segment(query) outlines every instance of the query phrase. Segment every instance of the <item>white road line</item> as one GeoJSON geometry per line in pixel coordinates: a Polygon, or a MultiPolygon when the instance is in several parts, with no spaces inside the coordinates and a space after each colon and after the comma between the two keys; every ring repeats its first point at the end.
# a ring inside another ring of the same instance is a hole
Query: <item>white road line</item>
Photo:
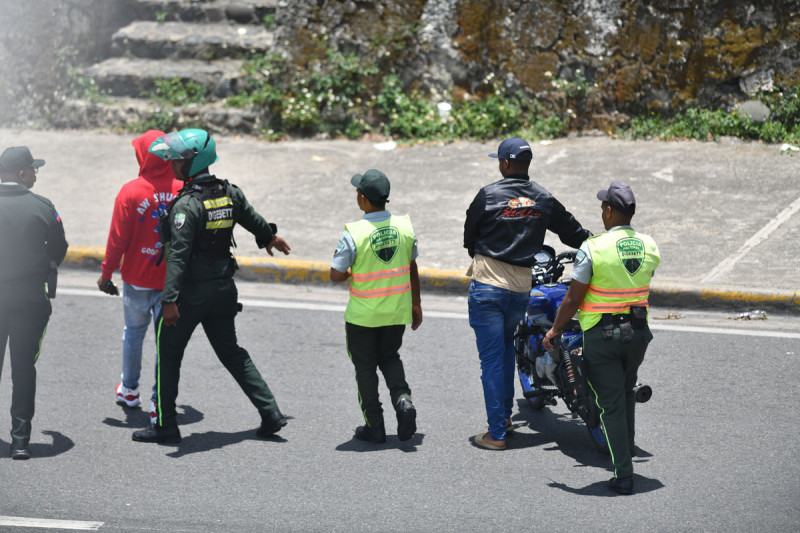
{"type": "MultiPolygon", "coordinates": [[[[651,320],[650,328],[654,330],[733,335],[781,338],[800,339],[800,333],[776,331],[768,331],[726,328],[673,325],[655,323],[651,320]]],[[[330,304],[311,302],[283,301],[260,299],[239,299],[245,307],[253,307],[325,311],[344,313],[347,305],[339,304],[330,304]]],[[[468,313],[464,312],[426,311],[423,306],[423,317],[468,320],[468,313]]],[[[60,288],[59,293],[81,296],[92,296],[109,297],[97,291],[80,289],[60,288]]]]}
{"type": "Polygon", "coordinates": [[[721,262],[704,277],[701,281],[702,284],[708,283],[716,279],[732,270],[735,264],[753,248],[759,244],[764,240],[775,230],[800,210],[800,198],[798,198],[742,245],[738,251],[721,262]]]}
{"type": "Polygon", "coordinates": [[[97,531],[105,522],[82,521],[62,520],[31,518],[4,516],[0,516],[0,526],[8,526],[15,527],[72,530],[97,531]]]}
{"type": "Polygon", "coordinates": [[[733,335],[766,337],[781,338],[800,339],[800,333],[773,331],[767,331],[725,328],[690,326],[655,324],[650,320],[650,329],[655,330],[684,332],[733,335]]]}

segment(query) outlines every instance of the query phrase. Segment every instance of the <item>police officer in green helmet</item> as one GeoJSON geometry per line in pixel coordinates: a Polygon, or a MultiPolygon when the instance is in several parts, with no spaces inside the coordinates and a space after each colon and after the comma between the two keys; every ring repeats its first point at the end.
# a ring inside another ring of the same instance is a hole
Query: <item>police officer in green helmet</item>
{"type": "Polygon", "coordinates": [[[176,402],[181,364],[185,349],[197,325],[201,324],[219,360],[232,375],[262,416],[257,436],[270,437],[288,423],[278,408],[275,398],[245,349],[237,344],[234,319],[238,311],[237,290],[232,278],[237,266],[230,250],[234,225],[240,224],[255,236],[257,245],[272,255],[273,248],[289,255],[290,247],[277,233],[276,225],[267,223],[250,205],[239,188],[210,174],[208,167],[218,160],[214,141],[205,130],[187,129],[165,135],[156,139],[148,150],[171,163],[176,178],[186,183],[171,203],[159,226],[166,264],[166,276],[162,298],[162,313],[157,327],[158,363],[156,379],[156,401],[157,422],[150,427],[133,433],[133,440],[143,442],[176,443],[182,441],[176,420],[176,402]]]}

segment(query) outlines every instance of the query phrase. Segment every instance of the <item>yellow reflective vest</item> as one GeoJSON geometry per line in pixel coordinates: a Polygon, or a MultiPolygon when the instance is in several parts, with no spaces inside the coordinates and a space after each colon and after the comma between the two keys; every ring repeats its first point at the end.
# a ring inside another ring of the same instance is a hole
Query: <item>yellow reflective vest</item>
{"type": "Polygon", "coordinates": [[[353,275],[350,284],[350,297],[345,314],[345,322],[367,327],[408,324],[412,323],[411,298],[410,265],[414,240],[414,233],[410,218],[406,216],[393,216],[381,222],[374,222],[364,219],[344,225],[356,244],[356,255],[351,269],[353,275]]]}
{"type": "Polygon", "coordinates": [[[579,308],[578,315],[581,328],[585,331],[597,324],[601,319],[603,313],[620,314],[630,313],[630,306],[649,306],[648,300],[650,284],[653,272],[660,262],[660,255],[654,240],[647,235],[636,232],[629,228],[621,228],[592,237],[586,241],[592,261],[593,272],[586,295],[579,308]]]}

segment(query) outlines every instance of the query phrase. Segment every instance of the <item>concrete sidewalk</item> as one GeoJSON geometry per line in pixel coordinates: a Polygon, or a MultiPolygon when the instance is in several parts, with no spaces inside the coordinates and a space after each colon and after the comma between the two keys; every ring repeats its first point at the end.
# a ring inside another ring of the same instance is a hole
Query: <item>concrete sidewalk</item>
{"type": "MultiPolygon", "coordinates": [[[[663,258],[652,286],[652,303],[662,306],[724,309],[733,312],[764,309],[770,312],[800,314],[800,293],[796,279],[800,246],[800,183],[796,177],[800,156],[781,154],[779,146],[724,140],[720,143],[620,141],[603,137],[588,137],[535,144],[531,177],[552,192],[585,226],[597,234],[603,230],[595,193],[617,178],[627,181],[637,195],[638,210],[633,227],[656,238],[663,258]]],[[[445,145],[421,144],[384,151],[369,142],[304,140],[278,143],[239,138],[217,138],[220,161],[211,168],[215,174],[241,186],[250,201],[293,247],[289,258],[270,258],[257,248],[251,236],[238,226],[235,233],[241,278],[284,283],[327,283],[329,262],[345,222],[361,217],[349,179],[355,173],[378,167],[393,181],[389,207],[394,213],[410,213],[420,242],[419,265],[425,291],[465,292],[468,280],[462,276],[470,261],[461,243],[465,210],[480,187],[500,178],[496,161],[488,157],[498,143],[460,142],[445,145]]],[[[138,170],[129,135],[73,131],[0,130],[0,146],[29,145],[35,157],[46,159],[34,191],[53,200],[62,217],[71,247],[66,264],[99,271],[114,199],[123,183],[137,176],[138,170]]],[[[546,241],[560,251],[566,249],[550,232],[546,241]]]]}

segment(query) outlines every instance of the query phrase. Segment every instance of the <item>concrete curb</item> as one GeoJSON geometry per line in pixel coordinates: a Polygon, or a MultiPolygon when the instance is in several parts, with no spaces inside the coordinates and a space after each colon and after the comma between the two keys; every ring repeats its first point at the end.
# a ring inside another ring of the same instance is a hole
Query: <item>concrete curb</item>
{"type": "MultiPolygon", "coordinates": [[[[650,302],[657,306],[699,309],[713,309],[737,312],[761,309],[771,313],[800,315],[800,292],[769,290],[746,290],[724,287],[705,287],[696,285],[665,282],[653,282],[650,293],[650,302]]],[[[271,283],[314,284],[329,284],[330,263],[325,261],[298,260],[268,257],[264,258],[236,257],[239,266],[238,279],[271,283]]],[[[465,295],[470,281],[460,270],[441,270],[429,268],[420,268],[421,289],[425,291],[465,295]]],[[[64,266],[100,271],[100,265],[104,259],[104,247],[69,248],[64,266]]]]}

